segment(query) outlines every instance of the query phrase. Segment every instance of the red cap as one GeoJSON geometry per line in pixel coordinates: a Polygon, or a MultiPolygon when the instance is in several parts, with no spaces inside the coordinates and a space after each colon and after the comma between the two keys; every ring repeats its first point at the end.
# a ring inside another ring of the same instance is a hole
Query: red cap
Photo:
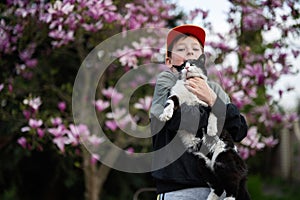
{"type": "Polygon", "coordinates": [[[205,37],[206,35],[204,29],[201,28],[201,27],[194,25],[183,25],[175,27],[168,33],[167,38],[167,49],[168,47],[178,35],[182,34],[186,34],[191,35],[195,37],[199,40],[203,47],[204,47],[205,41],[205,37]]]}

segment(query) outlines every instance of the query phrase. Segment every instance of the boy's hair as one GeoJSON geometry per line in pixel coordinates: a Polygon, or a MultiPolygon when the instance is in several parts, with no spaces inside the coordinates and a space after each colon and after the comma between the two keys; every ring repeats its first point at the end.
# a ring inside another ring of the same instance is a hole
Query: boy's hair
{"type": "Polygon", "coordinates": [[[197,39],[201,47],[201,48],[203,52],[204,48],[198,38],[197,38],[191,34],[181,34],[177,36],[170,44],[167,48],[167,55],[165,55],[169,58],[173,57],[172,56],[172,50],[174,46],[175,42],[176,43],[181,39],[187,38],[187,37],[191,36],[197,39]]]}

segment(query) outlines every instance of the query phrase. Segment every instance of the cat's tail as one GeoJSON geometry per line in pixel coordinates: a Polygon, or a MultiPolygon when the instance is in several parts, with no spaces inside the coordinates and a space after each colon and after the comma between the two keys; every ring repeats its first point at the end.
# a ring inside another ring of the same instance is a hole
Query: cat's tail
{"type": "Polygon", "coordinates": [[[237,196],[236,200],[251,200],[250,194],[249,193],[247,189],[246,182],[246,178],[242,179],[244,180],[241,180],[238,192],[238,196],[237,196]]]}

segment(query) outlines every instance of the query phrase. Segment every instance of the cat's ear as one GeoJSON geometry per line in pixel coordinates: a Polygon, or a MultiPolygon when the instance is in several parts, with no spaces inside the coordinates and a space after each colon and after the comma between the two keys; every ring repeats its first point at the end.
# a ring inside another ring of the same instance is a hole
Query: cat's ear
{"type": "Polygon", "coordinates": [[[204,74],[207,76],[207,71],[205,67],[206,58],[205,54],[204,54],[200,55],[200,56],[197,61],[197,67],[201,68],[204,74]]]}
{"type": "Polygon", "coordinates": [[[206,57],[205,54],[204,54],[200,55],[200,56],[198,60],[198,67],[202,68],[206,67],[205,66],[206,57]]]}

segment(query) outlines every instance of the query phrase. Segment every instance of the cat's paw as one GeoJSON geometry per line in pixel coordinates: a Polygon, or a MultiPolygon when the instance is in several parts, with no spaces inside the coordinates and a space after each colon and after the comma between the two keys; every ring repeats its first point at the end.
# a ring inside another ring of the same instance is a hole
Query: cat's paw
{"type": "Polygon", "coordinates": [[[173,100],[170,99],[166,101],[167,105],[164,109],[163,113],[159,116],[159,119],[162,121],[167,121],[172,118],[174,109],[174,104],[173,100]]]}
{"type": "Polygon", "coordinates": [[[191,139],[190,143],[189,141],[188,152],[190,152],[190,153],[199,151],[199,150],[201,147],[202,143],[202,139],[196,137],[192,139],[191,139]]]}
{"type": "Polygon", "coordinates": [[[219,200],[219,196],[216,194],[215,194],[213,190],[212,190],[207,198],[207,200],[219,200]]]}
{"type": "Polygon", "coordinates": [[[164,110],[163,112],[159,117],[160,120],[163,121],[167,121],[172,118],[173,114],[173,108],[171,106],[167,106],[164,110]]]}
{"type": "Polygon", "coordinates": [[[217,117],[212,113],[210,113],[208,121],[207,134],[210,136],[216,136],[218,131],[217,126],[217,117]]]}
{"type": "Polygon", "coordinates": [[[210,136],[216,136],[218,131],[216,126],[212,125],[208,125],[207,130],[207,134],[210,136]]]}

